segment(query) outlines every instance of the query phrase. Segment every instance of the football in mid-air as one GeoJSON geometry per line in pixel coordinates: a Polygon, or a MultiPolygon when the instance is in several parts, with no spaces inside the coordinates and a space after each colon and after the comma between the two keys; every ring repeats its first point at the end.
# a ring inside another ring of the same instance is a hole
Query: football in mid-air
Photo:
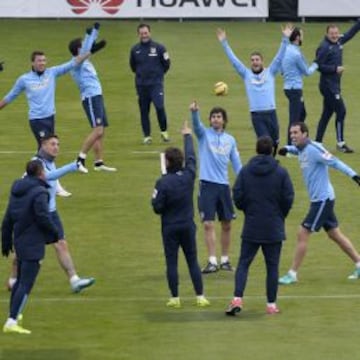
{"type": "Polygon", "coordinates": [[[221,82],[217,82],[214,86],[214,92],[216,96],[223,96],[228,94],[228,86],[225,82],[219,81],[221,82]]]}

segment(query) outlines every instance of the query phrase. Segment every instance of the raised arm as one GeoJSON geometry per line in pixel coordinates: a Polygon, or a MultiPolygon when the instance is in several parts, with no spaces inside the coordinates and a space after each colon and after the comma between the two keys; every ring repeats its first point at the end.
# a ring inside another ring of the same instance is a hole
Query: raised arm
{"type": "Polygon", "coordinates": [[[339,40],[341,44],[344,44],[353,38],[357,33],[360,29],[360,19],[358,19],[354,25],[344,34],[343,35],[339,40]]]}
{"type": "Polygon", "coordinates": [[[280,71],[281,69],[281,64],[285,54],[287,45],[289,44],[289,38],[293,30],[292,26],[286,23],[286,27],[282,27],[282,39],[279,50],[278,51],[271,63],[269,67],[269,71],[274,75],[280,71]]]}
{"type": "Polygon", "coordinates": [[[217,37],[223,48],[230,62],[235,69],[240,75],[243,79],[244,78],[247,70],[246,66],[238,59],[232,50],[229,44],[228,43],[225,30],[218,28],[216,33],[217,37]]]}
{"type": "Polygon", "coordinates": [[[185,169],[187,169],[193,176],[193,178],[195,178],[196,172],[196,158],[194,148],[193,141],[191,133],[191,129],[188,125],[188,121],[185,121],[182,129],[182,133],[184,138],[184,147],[185,165],[185,169]]]}
{"type": "Polygon", "coordinates": [[[69,173],[74,172],[78,170],[78,164],[75,162],[73,162],[68,164],[54,170],[46,170],[45,176],[46,180],[50,181],[52,180],[56,180],[60,178],[69,173]]]}
{"type": "Polygon", "coordinates": [[[192,127],[193,125],[194,132],[197,137],[197,138],[201,138],[203,136],[205,132],[205,128],[201,121],[199,113],[199,109],[198,105],[196,101],[194,101],[190,106],[189,108],[191,112],[192,122],[192,127]]]}

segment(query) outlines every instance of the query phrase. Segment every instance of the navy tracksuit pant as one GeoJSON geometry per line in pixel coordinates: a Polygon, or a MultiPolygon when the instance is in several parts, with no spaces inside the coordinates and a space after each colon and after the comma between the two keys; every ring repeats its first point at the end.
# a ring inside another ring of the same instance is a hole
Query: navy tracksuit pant
{"type": "Polygon", "coordinates": [[[203,295],[203,285],[201,271],[197,259],[196,236],[196,226],[193,222],[189,224],[173,225],[164,226],[162,230],[164,251],[166,259],[166,271],[168,284],[172,297],[178,297],[178,255],[180,246],[185,256],[185,257],[196,295],[203,295]]]}
{"type": "Polygon", "coordinates": [[[257,111],[251,112],[251,118],[252,122],[257,138],[264,136],[270,136],[273,142],[274,149],[273,154],[275,157],[277,149],[279,142],[279,127],[278,122],[277,115],[275,110],[269,110],[267,111],[257,111]]]}
{"type": "Polygon", "coordinates": [[[145,138],[151,135],[151,127],[149,113],[150,115],[150,106],[152,102],[155,107],[158,121],[159,125],[161,131],[167,131],[167,120],[164,103],[164,90],[162,84],[155,84],[157,85],[137,86],[138,102],[140,110],[142,130],[145,138]]]}
{"type": "Polygon", "coordinates": [[[287,98],[288,98],[289,104],[289,123],[287,137],[289,146],[290,144],[291,146],[291,141],[289,131],[292,124],[296,122],[304,122],[307,114],[306,113],[305,104],[303,98],[303,93],[302,89],[285,89],[284,91],[287,98]]]}
{"type": "Polygon", "coordinates": [[[345,104],[342,98],[340,93],[335,94],[328,89],[320,87],[320,91],[323,97],[323,108],[320,120],[319,121],[315,141],[322,142],[329,121],[331,117],[335,112],[336,116],[335,123],[336,130],[336,134],[337,142],[341,142],[344,141],[344,125],[346,113],[346,109],[345,104]]]}
{"type": "Polygon", "coordinates": [[[267,274],[266,279],[266,291],[268,304],[276,302],[278,286],[279,269],[280,255],[282,246],[282,242],[262,243],[258,243],[246,241],[243,241],[241,247],[241,252],[235,276],[235,288],[234,297],[243,297],[248,275],[248,271],[251,264],[256,255],[259,248],[261,247],[264,257],[266,265],[266,270],[267,274]]]}
{"type": "Polygon", "coordinates": [[[37,276],[40,269],[40,264],[39,260],[17,260],[18,271],[17,276],[17,280],[13,286],[10,301],[10,317],[13,319],[17,319],[18,314],[22,313],[28,297],[35,282],[37,276]]]}

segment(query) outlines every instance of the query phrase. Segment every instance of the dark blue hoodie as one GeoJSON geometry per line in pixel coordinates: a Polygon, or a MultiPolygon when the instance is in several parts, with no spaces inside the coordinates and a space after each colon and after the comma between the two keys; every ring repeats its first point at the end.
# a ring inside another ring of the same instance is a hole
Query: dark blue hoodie
{"type": "Polygon", "coordinates": [[[291,180],[286,170],[270,155],[257,155],[251,159],[247,165],[242,168],[237,178],[233,188],[233,199],[236,207],[244,212],[245,218],[242,234],[242,239],[246,241],[266,243],[283,241],[286,237],[285,232],[284,221],[292,205],[294,197],[294,192],[291,180]]]}
{"type": "Polygon", "coordinates": [[[45,254],[45,244],[59,240],[58,230],[50,218],[48,206],[49,196],[47,188],[49,187],[46,182],[38,178],[25,176],[27,177],[15,181],[12,187],[8,207],[2,223],[2,247],[9,248],[14,244],[16,254],[19,260],[39,260],[43,258],[45,254]]]}

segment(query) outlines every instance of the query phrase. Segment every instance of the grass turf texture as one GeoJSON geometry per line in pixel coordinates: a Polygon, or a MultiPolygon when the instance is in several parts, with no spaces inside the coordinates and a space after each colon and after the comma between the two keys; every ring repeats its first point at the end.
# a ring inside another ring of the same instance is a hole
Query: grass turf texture
{"type": "MultiPolygon", "coordinates": [[[[65,226],[65,230],[79,274],[97,277],[95,286],[77,295],[71,294],[68,283],[57,263],[53,250],[49,247],[41,272],[25,313],[25,326],[34,332],[29,336],[1,335],[0,359],[174,359],[227,359],[239,356],[243,359],[353,359],[358,351],[357,338],[360,297],[359,284],[345,279],[354,266],[322,232],[311,238],[309,252],[301,269],[297,286],[280,287],[278,303],[283,313],[274,317],[265,316],[264,266],[260,253],[251,268],[243,312],[234,319],[225,317],[224,311],[233,293],[233,274],[222,272],[204,277],[205,292],[213,305],[208,309],[198,309],[193,306],[194,297],[184,259],[180,257],[180,292],[183,308],[172,310],[165,307],[168,292],[165,277],[159,220],[152,212],[149,203],[154,183],[160,172],[158,151],[164,150],[155,118],[152,112],[153,142],[152,146],[143,146],[132,74],[128,66],[129,49],[136,41],[136,21],[102,21],[101,36],[108,40],[107,48],[92,58],[102,81],[110,125],[106,136],[105,160],[119,169],[114,175],[91,171],[89,175],[70,174],[61,182],[74,196],[69,199],[58,199],[58,207],[65,226]]],[[[254,154],[255,137],[250,122],[246,97],[242,81],[229,64],[215,35],[216,27],[225,27],[230,42],[236,54],[247,64],[251,50],[262,50],[267,65],[277,51],[281,39],[280,24],[251,22],[150,22],[154,39],[166,44],[172,59],[172,67],[166,78],[166,101],[172,144],[182,146],[179,130],[184,119],[188,117],[188,106],[193,99],[198,100],[205,123],[211,106],[220,105],[227,109],[229,116],[228,130],[236,137],[244,164],[254,154]],[[212,93],[214,82],[223,81],[229,85],[229,96],[216,98],[212,93]]],[[[2,46],[1,59],[6,61],[4,72],[0,74],[1,97],[9,90],[17,76],[29,69],[29,54],[35,49],[44,49],[50,66],[69,60],[67,48],[69,40],[82,34],[91,21],[0,20],[2,46]]],[[[21,175],[25,164],[35,149],[35,142],[28,126],[26,100],[22,97],[1,112],[0,153],[2,173],[0,180],[1,213],[5,208],[10,186],[13,180],[21,175]]],[[[56,163],[61,165],[74,159],[89,128],[80,104],[78,91],[69,75],[59,79],[57,90],[57,131],[61,141],[61,153],[56,163]]],[[[336,154],[360,172],[358,116],[359,112],[360,40],[358,36],[345,46],[344,61],[343,93],[347,106],[346,133],[348,142],[357,152],[353,155],[336,154]]],[[[359,249],[359,190],[349,177],[330,171],[337,195],[337,213],[343,229],[359,249]]],[[[293,253],[298,225],[308,209],[308,201],[296,159],[282,159],[281,163],[288,168],[295,185],[296,200],[287,222],[288,239],[284,246],[281,264],[281,274],[288,270],[293,253]]],[[[308,115],[307,121],[313,136],[320,113],[322,101],[317,88],[318,74],[306,79],[304,92],[308,115]]],[[[304,24],[305,38],[303,50],[308,60],[313,60],[315,50],[324,33],[325,24],[304,24]]],[[[279,76],[277,80],[277,105],[281,128],[281,144],[285,143],[287,122],[287,103],[279,76]]],[[[235,266],[239,250],[239,238],[243,217],[240,213],[233,225],[231,259],[235,266]]],[[[202,228],[198,225],[198,251],[201,264],[205,264],[206,256],[202,228]]],[[[325,145],[335,152],[334,119],[327,130],[325,145]]],[[[8,292],[0,290],[0,309],[4,321],[8,310],[8,292]]],[[[9,262],[1,260],[0,269],[3,280],[7,278],[9,262]]],[[[343,31],[351,24],[339,24],[343,31]]],[[[87,161],[89,169],[92,161],[91,153],[87,161]]]]}

